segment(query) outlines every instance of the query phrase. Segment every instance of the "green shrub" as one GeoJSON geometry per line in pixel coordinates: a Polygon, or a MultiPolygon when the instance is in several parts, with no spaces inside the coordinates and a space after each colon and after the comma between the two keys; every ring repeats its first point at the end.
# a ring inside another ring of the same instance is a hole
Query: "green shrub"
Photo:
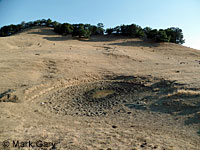
{"type": "Polygon", "coordinates": [[[165,31],[168,37],[170,37],[170,41],[169,42],[180,44],[186,43],[185,42],[185,40],[183,38],[183,34],[181,29],[173,27],[166,29],[165,31]]]}
{"type": "Polygon", "coordinates": [[[169,42],[170,40],[170,36],[169,38],[164,30],[159,30],[156,35],[155,37],[155,41],[158,42],[169,42]]]}
{"type": "Polygon", "coordinates": [[[108,28],[107,30],[106,28],[106,33],[109,35],[113,33],[114,29],[112,28],[108,28]]]}
{"type": "MultiPolygon", "coordinates": [[[[27,23],[23,22],[20,24],[16,25],[10,24],[12,25],[5,26],[0,29],[0,36],[8,36],[16,33],[26,28],[32,27],[35,26],[44,26],[53,27],[55,32],[62,35],[67,35],[71,34],[72,36],[76,36],[88,38],[92,35],[103,35],[104,33],[104,27],[103,23],[98,23],[97,26],[88,24],[74,24],[64,23],[62,24],[53,20],[53,23],[51,19],[45,20],[46,19],[42,19],[40,20],[32,21],[27,23]]],[[[170,42],[179,44],[183,44],[185,41],[183,38],[183,34],[181,29],[173,27],[164,30],[162,29],[159,30],[155,29],[151,29],[150,27],[146,27],[143,29],[139,26],[135,24],[130,24],[132,25],[125,25],[117,26],[113,28],[108,28],[107,27],[106,32],[109,36],[110,34],[128,36],[133,37],[137,37],[141,38],[142,37],[146,37],[157,42],[170,42]]]]}
{"type": "Polygon", "coordinates": [[[86,28],[88,27],[83,25],[85,24],[74,24],[73,27],[74,28],[72,34],[72,36],[76,36],[88,38],[90,37],[91,33],[89,29],[90,28],[86,28]]]}

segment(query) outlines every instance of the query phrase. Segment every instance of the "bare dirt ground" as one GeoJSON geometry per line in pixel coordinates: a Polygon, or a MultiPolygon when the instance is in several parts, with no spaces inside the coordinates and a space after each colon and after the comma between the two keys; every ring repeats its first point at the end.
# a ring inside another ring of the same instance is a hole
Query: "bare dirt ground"
{"type": "Polygon", "coordinates": [[[63,37],[54,33],[51,28],[42,27],[38,28],[29,29],[13,36],[0,38],[0,149],[43,149],[74,150],[186,150],[200,150],[200,51],[189,48],[179,45],[167,43],[156,44],[138,39],[131,39],[123,37],[93,37],[89,40],[79,40],[68,37],[63,37]]]}

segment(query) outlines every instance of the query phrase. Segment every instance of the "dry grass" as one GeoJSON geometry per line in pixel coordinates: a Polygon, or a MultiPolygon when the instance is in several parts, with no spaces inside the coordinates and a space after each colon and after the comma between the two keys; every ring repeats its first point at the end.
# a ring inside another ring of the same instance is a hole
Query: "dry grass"
{"type": "MultiPolygon", "coordinates": [[[[200,145],[199,129],[197,132],[198,123],[196,113],[194,117],[190,114],[179,115],[181,109],[185,109],[189,112],[193,112],[200,111],[198,107],[199,101],[196,97],[190,100],[186,95],[195,95],[199,96],[200,92],[188,90],[179,90],[170,95],[183,95],[183,98],[169,97],[173,100],[160,99],[167,94],[163,90],[165,83],[160,85],[154,84],[161,80],[159,79],[175,81],[191,88],[200,87],[200,64],[195,60],[199,60],[200,56],[200,52],[177,44],[167,43],[159,45],[152,45],[151,42],[145,41],[135,38],[111,37],[97,36],[88,41],[84,40],[73,40],[71,37],[58,35],[53,32],[51,28],[41,28],[27,29],[22,33],[7,37],[0,37],[0,93],[3,94],[0,101],[0,141],[19,139],[23,141],[27,140],[34,141],[41,139],[51,142],[58,142],[57,149],[66,150],[89,149],[119,149],[121,150],[135,148],[135,150],[146,149],[154,149],[197,150],[200,145]],[[113,99],[112,104],[117,104],[114,100],[115,97],[121,101],[129,95],[118,95],[117,84],[112,84],[109,88],[105,88],[110,82],[115,83],[119,80],[127,82],[137,81],[141,76],[141,82],[135,83],[147,86],[147,90],[141,91],[141,95],[135,91],[131,91],[134,97],[130,106],[137,106],[138,108],[128,107],[122,103],[114,106],[103,99],[113,99]],[[95,116],[79,115],[79,111],[86,111],[91,114],[95,111],[103,114],[104,110],[99,109],[106,105],[105,115],[95,116]],[[146,110],[140,109],[140,103],[136,105],[133,100],[137,98],[141,96],[141,102],[145,101],[147,106],[151,106],[146,110]],[[88,105],[74,105],[85,92],[89,92],[86,96],[90,99],[80,99],[88,105]],[[162,107],[169,108],[172,114],[161,113],[162,107]],[[159,104],[160,100],[169,104],[168,107],[159,104]],[[149,76],[149,81],[143,83],[143,77],[149,76]],[[148,87],[154,87],[153,91],[148,92],[148,87]],[[190,125],[185,126],[185,118],[190,124],[190,125]],[[155,100],[156,107],[151,107],[155,100]],[[90,106],[90,113],[86,108],[90,106]],[[78,112],[78,114],[73,115],[72,112],[78,112]],[[52,104],[51,99],[57,102],[52,104]],[[117,76],[123,76],[120,78],[113,78],[117,76]],[[95,97],[96,102],[91,102],[95,97]],[[158,99],[152,99],[158,95],[158,99]],[[102,106],[96,107],[98,103],[102,106]],[[101,82],[103,87],[100,89],[101,82]],[[118,126],[114,129],[112,126],[118,126]],[[145,139],[146,145],[143,144],[145,139]],[[150,111],[154,109],[158,111],[150,111]],[[143,100],[143,97],[148,98],[143,100]]],[[[8,146],[8,149],[15,149],[8,146]]]]}
{"type": "Polygon", "coordinates": [[[200,111],[195,114],[200,118],[200,111]]]}
{"type": "Polygon", "coordinates": [[[195,96],[200,95],[200,91],[188,90],[183,89],[179,89],[175,92],[167,95],[169,96],[167,97],[176,96],[195,96]]]}
{"type": "Polygon", "coordinates": [[[98,90],[100,91],[96,91],[93,95],[93,98],[98,98],[96,99],[100,98],[103,98],[114,93],[114,91],[112,90],[98,90]]]}

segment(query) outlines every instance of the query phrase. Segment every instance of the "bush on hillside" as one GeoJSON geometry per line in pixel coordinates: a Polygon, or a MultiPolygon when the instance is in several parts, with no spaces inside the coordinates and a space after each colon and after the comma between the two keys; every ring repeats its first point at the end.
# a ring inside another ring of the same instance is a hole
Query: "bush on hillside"
{"type": "Polygon", "coordinates": [[[68,35],[72,33],[73,31],[73,26],[72,25],[67,23],[62,23],[64,24],[58,24],[54,27],[54,31],[60,34],[64,35],[68,35]]]}
{"type": "Polygon", "coordinates": [[[109,35],[113,34],[114,29],[112,28],[108,28],[107,30],[106,28],[106,33],[109,35]]]}
{"type": "Polygon", "coordinates": [[[170,40],[170,36],[169,38],[164,30],[160,30],[158,31],[157,32],[157,33],[155,37],[155,41],[158,42],[169,42],[170,40]]]}
{"type": "Polygon", "coordinates": [[[181,29],[173,27],[166,29],[165,31],[167,35],[170,39],[169,43],[170,42],[178,44],[182,44],[186,42],[185,41],[183,38],[183,34],[181,29]]]}
{"type": "Polygon", "coordinates": [[[81,38],[81,37],[88,38],[90,37],[91,33],[88,27],[89,26],[84,26],[84,24],[75,24],[74,23],[73,28],[72,36],[77,36],[81,38]]]}
{"type": "Polygon", "coordinates": [[[0,36],[8,36],[14,34],[27,28],[33,27],[36,26],[45,26],[54,28],[54,31],[59,34],[64,35],[69,35],[88,38],[93,35],[104,35],[105,31],[108,35],[114,34],[112,35],[121,35],[125,36],[142,38],[145,37],[152,40],[156,42],[170,42],[178,44],[182,44],[186,41],[183,38],[183,34],[181,29],[173,27],[163,30],[165,29],[156,30],[158,29],[151,29],[150,27],[146,27],[143,29],[139,26],[135,24],[117,26],[113,28],[107,28],[106,31],[104,30],[104,26],[103,23],[99,23],[95,26],[96,25],[84,24],[74,24],[64,23],[62,24],[58,22],[54,21],[50,19],[43,19],[34,21],[26,22],[28,23],[23,22],[20,24],[16,25],[10,24],[12,25],[5,26],[0,29],[0,36]]]}

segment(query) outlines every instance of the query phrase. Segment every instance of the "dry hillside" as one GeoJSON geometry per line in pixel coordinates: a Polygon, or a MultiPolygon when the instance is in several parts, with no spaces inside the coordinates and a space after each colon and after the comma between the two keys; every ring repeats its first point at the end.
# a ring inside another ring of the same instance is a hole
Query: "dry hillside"
{"type": "MultiPolygon", "coordinates": [[[[54,33],[51,28],[44,27],[28,29],[20,33],[7,37],[0,37],[0,144],[0,149],[4,149],[2,141],[8,140],[10,143],[8,149],[18,149],[13,147],[13,140],[22,142],[27,141],[35,142],[39,140],[43,141],[56,143],[56,149],[61,150],[153,150],[200,150],[200,51],[175,44],[169,43],[164,43],[158,44],[147,41],[122,37],[108,37],[100,36],[93,37],[89,40],[83,39],[73,39],[69,36],[63,37],[54,33]]],[[[31,148],[21,145],[20,149],[37,149],[37,147],[31,148]]],[[[46,149],[52,149],[51,145],[46,149]]]]}

